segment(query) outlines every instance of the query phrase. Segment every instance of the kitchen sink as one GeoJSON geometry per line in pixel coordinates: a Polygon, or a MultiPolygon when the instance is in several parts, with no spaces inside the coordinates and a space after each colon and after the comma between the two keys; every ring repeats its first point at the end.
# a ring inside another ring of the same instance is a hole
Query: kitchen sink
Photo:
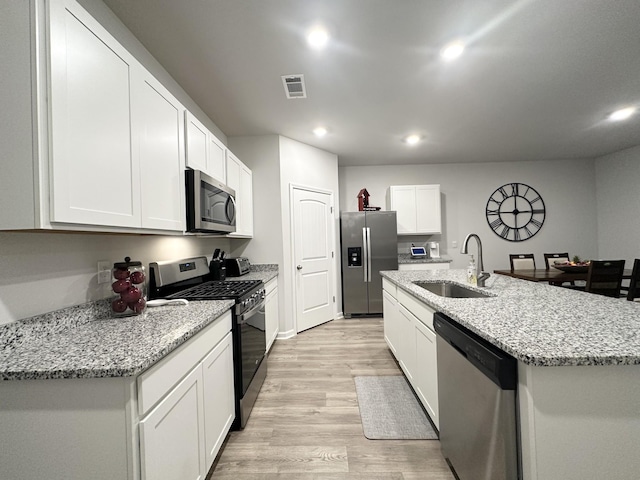
{"type": "Polygon", "coordinates": [[[487,298],[492,296],[489,294],[468,288],[458,284],[441,282],[435,282],[415,281],[414,284],[431,292],[443,297],[454,298],[487,298]]]}

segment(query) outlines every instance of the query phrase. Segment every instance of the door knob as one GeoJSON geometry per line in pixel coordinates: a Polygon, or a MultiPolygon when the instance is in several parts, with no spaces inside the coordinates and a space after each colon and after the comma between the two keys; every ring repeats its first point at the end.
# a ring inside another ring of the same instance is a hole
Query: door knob
{"type": "Polygon", "coordinates": [[[297,270],[302,270],[303,266],[302,268],[302,265],[297,265],[297,270]]]}

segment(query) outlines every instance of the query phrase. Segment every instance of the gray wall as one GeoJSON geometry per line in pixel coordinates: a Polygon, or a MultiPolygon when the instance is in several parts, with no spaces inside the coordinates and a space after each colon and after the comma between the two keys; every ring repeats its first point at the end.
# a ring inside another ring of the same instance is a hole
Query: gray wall
{"type": "MultiPolygon", "coordinates": [[[[254,177],[254,240],[236,245],[233,253],[247,255],[253,263],[277,263],[280,268],[279,276],[280,338],[295,335],[295,275],[292,256],[292,242],[290,224],[290,185],[299,185],[333,192],[335,223],[337,227],[338,183],[337,156],[314,147],[277,135],[250,137],[229,137],[230,147],[252,170],[254,177]]],[[[336,262],[336,272],[334,284],[334,291],[337,297],[336,305],[341,305],[339,284],[340,278],[339,267],[336,262]]],[[[335,242],[338,247],[338,237],[336,233],[335,242]]]]}
{"type": "Polygon", "coordinates": [[[65,233],[0,232],[0,324],[99,299],[111,297],[110,283],[97,285],[97,262],[103,260],[111,262],[123,261],[125,256],[142,261],[146,269],[151,261],[178,259],[198,255],[211,256],[215,247],[230,250],[229,240],[225,238],[168,236],[116,235],[65,233]]]}
{"type": "MultiPolygon", "coordinates": [[[[452,259],[452,268],[465,268],[470,257],[459,254],[459,246],[469,232],[478,233],[483,243],[485,271],[509,267],[508,253],[535,253],[537,265],[544,265],[543,253],[568,251],[572,255],[578,255],[584,258],[594,258],[598,255],[595,182],[595,161],[587,160],[491,163],[353,167],[340,167],[340,210],[345,211],[357,211],[357,194],[361,188],[366,188],[370,194],[369,204],[387,209],[387,195],[389,185],[441,184],[441,192],[443,227],[442,235],[411,237],[399,237],[401,251],[408,253],[407,248],[412,241],[418,245],[427,241],[441,241],[441,254],[452,259]],[[537,235],[523,242],[515,243],[502,240],[488,226],[485,215],[486,202],[495,189],[505,183],[520,182],[532,186],[541,194],[546,206],[545,223],[537,235]]],[[[475,253],[475,244],[470,251],[475,253]]]]}
{"type": "Polygon", "coordinates": [[[626,268],[632,268],[633,260],[640,257],[640,222],[638,218],[638,208],[640,204],[640,146],[598,158],[596,164],[597,217],[598,225],[598,251],[601,259],[626,259],[626,268]]]}
{"type": "MultiPolygon", "coordinates": [[[[0,232],[0,324],[110,296],[109,288],[96,283],[97,262],[104,259],[110,262],[121,261],[126,255],[147,264],[151,261],[177,259],[197,255],[210,255],[216,247],[230,251],[233,242],[240,241],[217,238],[166,236],[81,234],[68,233],[0,232]]],[[[79,0],[81,4],[195,115],[221,140],[226,142],[226,137],[144,47],[100,0],[79,0]]],[[[10,144],[3,149],[4,153],[26,157],[24,162],[31,162],[31,146],[10,144]]],[[[1,37],[16,38],[17,32],[12,29],[1,37]]],[[[13,101],[9,92],[7,101],[13,101]]],[[[23,54],[30,54],[27,48],[23,54]]]]}

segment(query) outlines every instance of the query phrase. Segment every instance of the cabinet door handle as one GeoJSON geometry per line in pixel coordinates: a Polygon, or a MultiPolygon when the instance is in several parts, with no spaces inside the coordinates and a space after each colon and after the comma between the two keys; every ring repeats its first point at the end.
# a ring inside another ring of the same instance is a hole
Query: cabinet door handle
{"type": "Polygon", "coordinates": [[[302,268],[302,265],[297,265],[297,270],[302,270],[303,266],[302,268]]]}

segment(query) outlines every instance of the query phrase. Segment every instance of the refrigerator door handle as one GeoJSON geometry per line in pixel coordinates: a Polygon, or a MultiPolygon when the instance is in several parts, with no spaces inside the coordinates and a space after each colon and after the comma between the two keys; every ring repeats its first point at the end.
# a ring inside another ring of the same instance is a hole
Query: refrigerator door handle
{"type": "Polygon", "coordinates": [[[367,267],[368,267],[367,244],[368,246],[367,228],[363,226],[362,231],[362,242],[363,248],[362,246],[363,254],[362,262],[363,268],[363,280],[366,284],[368,277],[368,272],[367,267]]]}
{"type": "Polygon", "coordinates": [[[370,228],[366,226],[367,236],[366,250],[367,272],[367,282],[371,282],[372,275],[371,274],[372,265],[371,250],[371,239],[370,228]]]}

